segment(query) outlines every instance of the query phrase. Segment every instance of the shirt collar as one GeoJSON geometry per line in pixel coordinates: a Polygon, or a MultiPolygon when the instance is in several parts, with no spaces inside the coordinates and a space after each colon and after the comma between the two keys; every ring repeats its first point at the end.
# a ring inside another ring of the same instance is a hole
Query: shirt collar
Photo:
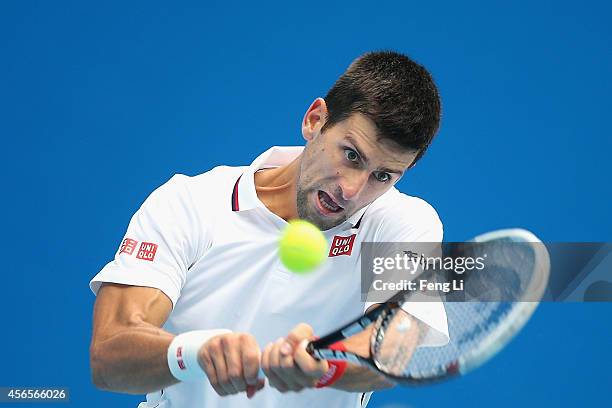
{"type": "MultiPolygon", "coordinates": [[[[232,190],[232,210],[240,212],[249,210],[260,207],[265,208],[264,204],[260,201],[257,195],[254,182],[254,173],[261,169],[279,167],[290,163],[301,154],[304,148],[303,146],[291,146],[287,147],[281,146],[274,146],[269,149],[256,158],[248,168],[238,177],[232,190]]],[[[358,228],[362,218],[367,208],[367,206],[358,211],[346,220],[353,228],[358,228]]]]}
{"type": "Polygon", "coordinates": [[[261,169],[279,167],[288,164],[300,155],[304,148],[303,146],[289,147],[274,146],[257,157],[245,170],[236,182],[232,191],[232,211],[245,211],[260,207],[264,207],[263,203],[260,201],[255,190],[254,177],[255,172],[261,169]]]}

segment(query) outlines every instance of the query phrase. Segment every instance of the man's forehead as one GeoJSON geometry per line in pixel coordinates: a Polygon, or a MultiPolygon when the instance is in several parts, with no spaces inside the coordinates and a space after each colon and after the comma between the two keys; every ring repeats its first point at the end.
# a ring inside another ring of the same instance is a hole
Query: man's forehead
{"type": "Polygon", "coordinates": [[[346,131],[361,137],[373,140],[379,139],[380,135],[379,131],[376,125],[371,119],[364,115],[359,113],[354,113],[340,123],[346,131]]]}

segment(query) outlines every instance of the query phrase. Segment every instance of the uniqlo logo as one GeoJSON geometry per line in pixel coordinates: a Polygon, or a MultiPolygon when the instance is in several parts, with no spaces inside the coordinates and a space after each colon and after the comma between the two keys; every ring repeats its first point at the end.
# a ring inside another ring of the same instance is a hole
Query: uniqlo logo
{"type": "Polygon", "coordinates": [[[350,256],[351,254],[356,235],[357,234],[353,234],[347,237],[339,236],[334,236],[328,257],[332,257],[344,255],[350,256]]]}
{"type": "Polygon", "coordinates": [[[138,241],[129,238],[125,238],[121,244],[119,254],[124,253],[125,253],[131,256],[134,251],[138,242],[138,241]]]}
{"type": "Polygon", "coordinates": [[[158,245],[153,243],[146,242],[142,242],[138,251],[136,258],[149,261],[153,261],[158,247],[158,245]]]}

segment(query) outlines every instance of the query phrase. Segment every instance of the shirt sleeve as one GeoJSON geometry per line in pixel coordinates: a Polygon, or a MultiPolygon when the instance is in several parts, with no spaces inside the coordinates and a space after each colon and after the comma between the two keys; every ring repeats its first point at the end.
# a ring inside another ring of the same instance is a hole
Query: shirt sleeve
{"type": "Polygon", "coordinates": [[[96,294],[103,283],[112,283],[157,288],[166,294],[171,300],[174,307],[185,283],[187,271],[199,256],[199,248],[203,248],[206,232],[198,215],[188,188],[189,177],[182,175],[176,175],[152,193],[133,216],[113,261],[109,262],[90,282],[90,289],[96,294]]]}
{"type": "MultiPolygon", "coordinates": [[[[406,196],[398,192],[393,198],[392,204],[388,207],[393,209],[383,217],[376,239],[377,242],[389,242],[406,244],[406,249],[410,250],[410,243],[440,243],[443,238],[443,226],[435,210],[427,203],[419,198],[406,196]]],[[[437,301],[432,300],[430,296],[421,300],[415,297],[415,301],[403,303],[403,309],[428,327],[427,331],[418,347],[445,346],[449,341],[449,336],[447,318],[443,303],[439,297],[437,301]]],[[[365,306],[365,310],[377,302],[367,302],[365,306]]]]}

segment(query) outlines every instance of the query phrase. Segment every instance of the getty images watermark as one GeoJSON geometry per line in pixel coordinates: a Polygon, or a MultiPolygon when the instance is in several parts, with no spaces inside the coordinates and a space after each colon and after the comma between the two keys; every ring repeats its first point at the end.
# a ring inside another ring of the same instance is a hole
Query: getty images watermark
{"type": "Polygon", "coordinates": [[[456,302],[479,301],[612,301],[612,245],[608,243],[556,243],[502,242],[488,243],[470,242],[434,243],[412,243],[387,242],[383,243],[362,243],[361,258],[361,283],[362,301],[383,302],[398,292],[409,293],[413,301],[452,301],[456,302]],[[542,294],[541,285],[545,285],[545,290],[542,294]]]}
{"type": "Polygon", "coordinates": [[[392,257],[373,257],[372,262],[372,273],[381,277],[372,281],[372,287],[378,291],[392,290],[431,291],[441,291],[445,293],[452,291],[460,291],[464,289],[464,279],[457,279],[450,281],[438,281],[430,278],[434,275],[425,273],[421,276],[414,276],[423,272],[432,271],[453,271],[459,274],[476,270],[481,271],[485,269],[485,260],[488,255],[473,257],[427,256],[423,253],[418,253],[411,250],[403,250],[401,254],[397,253],[392,257]],[[381,275],[390,271],[402,271],[402,278],[397,281],[386,281],[381,275]]]}

